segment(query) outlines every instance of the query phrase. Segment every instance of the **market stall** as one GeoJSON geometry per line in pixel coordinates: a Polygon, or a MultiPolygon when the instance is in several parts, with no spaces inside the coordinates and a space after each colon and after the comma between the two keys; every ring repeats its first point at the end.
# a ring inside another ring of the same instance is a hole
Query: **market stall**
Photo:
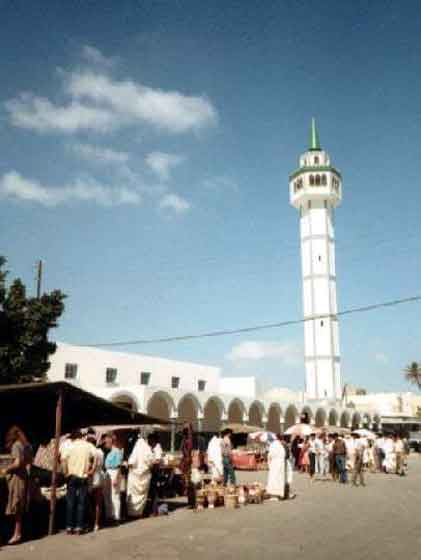
{"type": "Polygon", "coordinates": [[[26,434],[30,442],[39,442],[54,437],[53,463],[51,477],[51,487],[47,495],[49,502],[49,534],[53,533],[55,528],[55,517],[57,498],[57,489],[59,454],[59,445],[61,435],[86,426],[110,424],[148,424],[167,423],[155,418],[144,414],[133,412],[94,395],[66,382],[38,383],[4,386],[0,387],[0,441],[3,442],[6,431],[11,425],[18,425],[26,434]]]}

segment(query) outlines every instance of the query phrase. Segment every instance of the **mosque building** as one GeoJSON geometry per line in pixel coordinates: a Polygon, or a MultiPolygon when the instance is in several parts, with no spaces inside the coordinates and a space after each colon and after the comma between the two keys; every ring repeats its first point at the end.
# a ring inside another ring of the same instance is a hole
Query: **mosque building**
{"type": "Polygon", "coordinates": [[[198,430],[206,432],[217,431],[224,422],[245,423],[277,432],[303,420],[319,427],[330,426],[380,428],[381,417],[376,408],[365,407],[363,412],[352,403],[345,403],[341,378],[336,286],[334,214],[342,199],[342,176],[332,165],[328,153],[321,147],[314,119],[311,125],[309,149],[299,157],[299,167],[289,178],[290,202],[299,211],[300,219],[306,381],[304,393],[298,394],[285,390],[271,391],[260,395],[255,377],[222,377],[220,368],[138,354],[113,352],[95,348],[58,343],[56,352],[52,357],[48,376],[51,381],[65,380],[121,405],[165,419],[192,422],[198,430]]]}

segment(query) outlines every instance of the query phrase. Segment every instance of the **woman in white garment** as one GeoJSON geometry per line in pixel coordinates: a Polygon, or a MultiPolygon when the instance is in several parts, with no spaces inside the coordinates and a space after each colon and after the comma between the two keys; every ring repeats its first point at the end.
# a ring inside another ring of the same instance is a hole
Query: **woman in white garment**
{"type": "Polygon", "coordinates": [[[133,449],[128,461],[129,471],[127,489],[127,512],[129,517],[140,517],[144,510],[147,500],[151,476],[151,468],[154,462],[154,455],[152,449],[146,440],[140,436],[133,449]]]}
{"type": "Polygon", "coordinates": [[[286,454],[284,446],[281,441],[282,436],[278,434],[273,442],[269,445],[268,460],[269,471],[266,492],[270,495],[272,500],[283,499],[285,490],[285,464],[286,454]]]}
{"type": "Polygon", "coordinates": [[[217,482],[222,480],[223,476],[223,468],[222,449],[221,445],[222,441],[218,434],[215,434],[209,442],[207,452],[208,467],[210,468],[212,480],[217,482]]]}

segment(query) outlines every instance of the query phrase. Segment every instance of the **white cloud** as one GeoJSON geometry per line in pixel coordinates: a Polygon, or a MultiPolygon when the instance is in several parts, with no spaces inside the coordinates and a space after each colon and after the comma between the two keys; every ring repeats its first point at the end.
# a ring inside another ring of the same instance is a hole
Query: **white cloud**
{"type": "Polygon", "coordinates": [[[296,365],[302,363],[303,359],[302,347],[296,342],[259,341],[244,341],[234,346],[226,357],[232,362],[255,362],[268,359],[277,360],[287,365],[296,365]]]}
{"type": "Polygon", "coordinates": [[[217,119],[217,113],[210,101],[203,96],[188,96],[176,91],[165,91],[148,87],[130,80],[116,81],[105,75],[91,72],[74,72],[69,74],[66,86],[68,92],[73,98],[87,100],[93,103],[106,106],[112,110],[118,120],[122,120],[127,124],[132,124],[137,121],[144,122],[172,133],[180,133],[204,127],[215,123],[217,119]]]}
{"type": "Polygon", "coordinates": [[[103,185],[92,179],[78,179],[67,185],[57,187],[45,186],[35,180],[25,178],[15,171],[11,171],[0,177],[0,198],[4,198],[37,203],[49,207],[74,201],[89,201],[94,202],[103,206],[109,206],[126,204],[137,205],[141,203],[141,197],[136,191],[123,187],[112,187],[107,185],[103,185]]]}
{"type": "Polygon", "coordinates": [[[71,146],[72,151],[79,157],[91,163],[95,163],[103,165],[112,164],[120,165],[128,163],[129,155],[127,152],[118,151],[111,149],[84,143],[76,143],[71,146]]]}
{"type": "Polygon", "coordinates": [[[383,364],[389,364],[389,358],[386,354],[379,352],[377,353],[376,353],[374,357],[376,362],[383,364]]]}
{"type": "Polygon", "coordinates": [[[161,209],[174,211],[178,215],[185,213],[191,209],[191,205],[188,201],[176,194],[172,193],[167,193],[161,200],[159,205],[161,209]]]}
{"type": "Polygon", "coordinates": [[[100,50],[94,47],[89,45],[85,45],[82,50],[82,55],[85,60],[90,63],[95,65],[102,66],[106,68],[109,68],[113,66],[117,60],[116,57],[108,57],[104,56],[100,50]]]}
{"type": "Polygon", "coordinates": [[[77,101],[73,101],[67,105],[59,106],[54,104],[45,98],[33,96],[29,93],[23,93],[16,98],[6,102],[5,107],[9,114],[11,123],[17,127],[34,130],[41,133],[50,132],[58,132],[71,134],[80,131],[92,130],[100,133],[108,132],[117,125],[115,115],[107,109],[84,105],[77,101]]]}
{"type": "Polygon", "coordinates": [[[217,120],[217,113],[211,102],[203,96],[188,96],[176,91],[165,91],[148,87],[130,80],[116,81],[103,74],[87,71],[64,74],[65,93],[70,97],[70,102],[60,105],[53,103],[49,99],[35,96],[30,93],[24,93],[6,102],[5,107],[14,126],[30,129],[40,132],[52,132],[73,133],[90,130],[105,133],[117,128],[142,124],[147,124],[170,133],[183,133],[215,124],[217,120]]]}
{"type": "Polygon", "coordinates": [[[145,158],[145,162],[148,167],[157,175],[160,180],[164,181],[170,179],[171,170],[175,167],[183,162],[185,158],[182,156],[176,154],[172,154],[156,151],[148,154],[145,158]]]}

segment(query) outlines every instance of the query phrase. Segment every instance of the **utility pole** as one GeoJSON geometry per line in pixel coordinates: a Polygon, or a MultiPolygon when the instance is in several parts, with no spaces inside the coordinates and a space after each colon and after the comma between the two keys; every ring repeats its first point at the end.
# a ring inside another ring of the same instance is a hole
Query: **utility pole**
{"type": "Polygon", "coordinates": [[[41,295],[42,280],[43,266],[42,260],[39,260],[37,264],[37,298],[40,299],[41,295]]]}

